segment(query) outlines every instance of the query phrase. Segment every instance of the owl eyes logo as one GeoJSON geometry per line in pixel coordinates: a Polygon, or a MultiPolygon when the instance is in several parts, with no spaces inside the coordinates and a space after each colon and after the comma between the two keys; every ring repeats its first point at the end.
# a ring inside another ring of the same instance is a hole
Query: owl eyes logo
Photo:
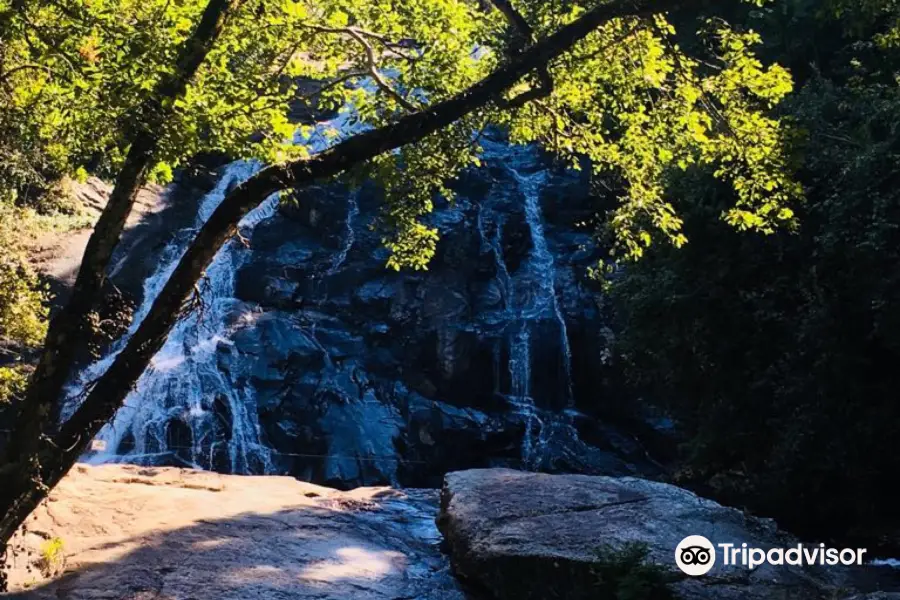
{"type": "Polygon", "coordinates": [[[712,543],[706,537],[695,535],[684,538],[678,545],[675,551],[675,561],[678,567],[685,573],[692,576],[697,576],[705,574],[715,565],[715,551],[712,543]]]}
{"type": "Polygon", "coordinates": [[[687,565],[705,565],[711,558],[709,550],[701,546],[693,546],[682,549],[680,557],[682,562],[687,565]]]}

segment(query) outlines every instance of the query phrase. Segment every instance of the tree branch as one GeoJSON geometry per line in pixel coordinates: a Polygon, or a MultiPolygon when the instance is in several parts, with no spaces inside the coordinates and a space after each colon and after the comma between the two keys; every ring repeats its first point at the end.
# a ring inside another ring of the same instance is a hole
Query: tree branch
{"type": "Polygon", "coordinates": [[[417,112],[421,109],[410,102],[396,91],[383,76],[377,67],[377,59],[374,49],[367,38],[374,39],[380,43],[389,51],[406,60],[414,60],[414,58],[395,50],[400,45],[390,41],[388,36],[353,26],[343,27],[334,27],[310,24],[305,24],[307,28],[316,31],[350,36],[363,47],[365,53],[368,72],[379,88],[393,99],[406,110],[412,113],[417,112]]]}
{"type": "Polygon", "coordinates": [[[392,45],[398,45],[390,41],[386,35],[357,27],[336,27],[307,23],[301,25],[308,29],[324,33],[328,33],[350,35],[352,31],[362,36],[378,40],[380,42],[392,45]]]}
{"type": "Polygon", "coordinates": [[[519,51],[526,45],[531,43],[534,37],[533,30],[525,19],[512,5],[508,0],[488,0],[490,4],[502,13],[520,40],[521,45],[519,51]]]}
{"type": "Polygon", "coordinates": [[[377,66],[377,62],[374,50],[365,38],[353,28],[348,28],[349,33],[358,43],[362,45],[366,54],[367,65],[369,73],[380,89],[390,96],[399,104],[409,112],[416,112],[420,109],[412,104],[402,96],[384,79],[377,66]]]}
{"type": "Polygon", "coordinates": [[[49,66],[29,63],[25,63],[12,68],[5,72],[0,74],[0,83],[5,82],[10,77],[17,72],[25,70],[38,70],[45,71],[51,75],[55,72],[49,66]]]}
{"type": "Polygon", "coordinates": [[[181,48],[172,75],[163,78],[142,105],[140,126],[134,135],[125,163],[117,176],[114,188],[88,242],[69,302],[50,323],[43,350],[14,423],[14,432],[3,454],[3,464],[18,464],[19,469],[11,479],[0,477],[0,551],[11,533],[5,526],[19,514],[12,506],[21,507],[22,498],[16,499],[17,490],[43,484],[38,472],[40,449],[47,446],[42,441],[47,432],[54,431],[65,400],[64,388],[73,366],[88,323],[88,316],[102,294],[109,262],[148,170],[154,159],[161,128],[171,111],[165,108],[167,102],[181,96],[221,32],[227,16],[241,0],[209,0],[203,14],[192,35],[181,48]]]}
{"type": "MultiPolygon", "coordinates": [[[[513,30],[514,40],[512,47],[514,54],[518,54],[534,41],[534,32],[523,15],[516,10],[508,0],[488,0],[494,7],[502,13],[513,30]]],[[[537,69],[538,87],[532,89],[517,96],[501,104],[504,109],[515,109],[531,101],[544,98],[551,94],[554,84],[546,63],[537,69]]]]}

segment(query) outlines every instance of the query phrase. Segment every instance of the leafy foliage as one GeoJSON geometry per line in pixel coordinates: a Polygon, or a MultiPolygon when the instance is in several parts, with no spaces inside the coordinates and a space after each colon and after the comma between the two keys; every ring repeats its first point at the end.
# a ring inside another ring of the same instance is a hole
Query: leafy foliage
{"type": "MultiPolygon", "coordinates": [[[[22,254],[21,223],[37,222],[24,210],[38,206],[63,176],[82,178],[89,172],[112,175],[121,166],[134,134],[150,121],[148,111],[172,108],[172,117],[164,121],[151,178],[167,181],[176,167],[204,151],[274,161],[308,156],[313,128],[289,120],[291,103],[299,100],[326,109],[352,110],[363,127],[379,126],[460,92],[511,57],[509,25],[500,13],[464,0],[415,0],[403,3],[381,2],[244,1],[230,17],[224,32],[182,97],[172,107],[148,105],[147,94],[173,73],[179,48],[189,38],[206,3],[202,0],[39,0],[35,2],[0,0],[0,205],[15,225],[0,231],[0,245],[6,256],[0,266],[0,335],[5,343],[37,345],[45,332],[44,295],[22,254]],[[302,84],[317,80],[311,91],[302,84]]],[[[718,176],[731,182],[739,199],[723,214],[736,227],[770,231],[780,222],[790,222],[797,189],[783,160],[781,123],[760,111],[778,102],[792,88],[786,71],[776,65],[765,69],[749,48],[760,40],[753,32],[738,33],[722,23],[707,23],[713,68],[678,49],[673,26],[660,16],[654,20],[621,19],[595,32],[569,55],[549,66],[546,81],[523,81],[520,92],[544,84],[540,100],[511,107],[502,101],[406,148],[377,158],[365,173],[380,180],[388,197],[379,225],[390,253],[388,267],[424,269],[434,254],[439,236],[421,220],[432,210],[436,195],[452,199],[447,183],[464,167],[478,163],[478,134],[490,125],[508,126],[515,142],[539,142],[579,164],[587,156],[597,174],[615,173],[629,184],[611,223],[625,257],[639,257],[656,231],[679,246],[685,241],[680,218],[665,194],[670,171],[695,164],[716,165],[718,176]]],[[[522,2],[520,9],[539,37],[582,15],[586,6],[522,2]]],[[[16,394],[24,379],[18,367],[5,367],[3,396],[16,394]]]]}
{"type": "Polygon", "coordinates": [[[7,202],[0,201],[0,298],[0,402],[5,402],[17,396],[23,391],[26,378],[26,368],[19,363],[23,349],[42,343],[46,331],[47,314],[45,293],[35,273],[28,263],[23,242],[27,239],[40,220],[33,210],[14,207],[7,202]]]}
{"type": "Polygon", "coordinates": [[[44,541],[41,545],[40,552],[40,557],[38,561],[38,566],[45,577],[50,577],[60,572],[64,566],[65,562],[65,544],[63,539],[58,537],[54,537],[44,541]]]}
{"type": "Polygon", "coordinates": [[[572,157],[574,167],[581,156],[589,158],[597,176],[616,176],[628,183],[611,220],[619,250],[627,258],[639,258],[657,232],[678,247],[687,241],[677,212],[666,189],[673,172],[683,171],[694,165],[714,166],[716,176],[730,182],[736,192],[735,204],[722,215],[735,227],[770,232],[780,224],[793,221],[790,206],[801,195],[781,151],[784,130],[778,121],[762,112],[780,101],[793,88],[789,74],[777,64],[766,69],[751,51],[761,40],[755,32],[736,32],[722,22],[704,21],[703,26],[708,43],[706,59],[691,57],[678,48],[674,27],[660,16],[653,21],[621,20],[597,31],[550,71],[555,86],[549,98],[529,104],[509,120],[513,139],[522,142],[540,141],[558,153],[572,157]]]}
{"type": "MultiPolygon", "coordinates": [[[[812,75],[786,106],[790,120],[806,135],[794,145],[800,161],[799,179],[807,190],[808,203],[798,209],[801,229],[769,236],[737,236],[711,219],[732,203],[734,192],[705,174],[688,176],[676,185],[685,207],[685,228],[693,242],[680,253],[661,248],[625,271],[613,286],[619,318],[619,359],[635,387],[671,409],[686,433],[684,480],[709,485],[729,502],[744,503],[803,532],[853,535],[896,524],[895,499],[883,484],[900,465],[896,456],[885,450],[900,432],[900,408],[893,398],[900,381],[891,365],[900,357],[900,325],[896,309],[900,296],[896,267],[899,261],[900,201],[897,190],[897,153],[900,146],[900,90],[884,76],[898,58],[875,41],[885,24],[874,23],[863,33],[855,25],[820,51],[828,70],[812,75]]],[[[834,30],[829,12],[808,14],[802,26],[808,31],[834,30]]]]}
{"type": "Polygon", "coordinates": [[[0,406],[17,397],[24,392],[27,381],[26,371],[20,367],[0,367],[0,406]]]}
{"type": "Polygon", "coordinates": [[[21,211],[7,207],[0,203],[0,247],[4,252],[0,259],[0,360],[0,404],[15,398],[24,390],[27,369],[20,361],[23,349],[41,343],[45,334],[47,313],[44,290],[27,261],[21,246],[21,211]]]}
{"type": "Polygon", "coordinates": [[[0,263],[0,329],[3,333],[4,341],[13,341],[29,344],[35,344],[41,342],[45,329],[44,319],[47,313],[42,305],[43,297],[39,289],[35,275],[23,261],[4,257],[0,263]]]}
{"type": "MultiPolygon", "coordinates": [[[[737,228],[769,231],[792,220],[792,204],[800,194],[781,153],[783,126],[764,112],[792,89],[789,74],[777,65],[766,67],[752,54],[758,35],[732,30],[723,22],[699,21],[708,42],[701,56],[690,56],[678,46],[675,28],[662,16],[650,20],[620,19],[595,32],[547,70],[548,80],[523,80],[519,91],[538,91],[539,100],[511,105],[501,102],[405,150],[379,158],[372,167],[390,193],[382,224],[392,256],[388,266],[424,268],[434,251],[437,233],[421,223],[436,195],[447,195],[446,182],[478,158],[477,133],[489,124],[509,127],[516,142],[539,142],[579,163],[586,156],[597,174],[615,173],[628,184],[612,222],[623,257],[638,257],[657,233],[679,246],[685,241],[680,218],[666,191],[670,172],[696,164],[715,165],[717,175],[733,185],[738,198],[723,216],[737,228]]],[[[211,151],[272,161],[307,156],[310,127],[289,121],[289,104],[299,96],[324,108],[350,107],[366,126],[377,126],[455,94],[478,80],[512,55],[509,26],[500,12],[465,0],[415,0],[411,2],[332,2],[251,0],[241,3],[184,97],[175,102],[175,117],[165,123],[153,176],[164,180],[189,157],[211,151]],[[310,78],[321,83],[312,92],[300,85],[310,78]]],[[[6,0],[0,6],[5,46],[0,59],[4,106],[0,123],[20,123],[14,139],[33,153],[0,153],[9,188],[24,186],[18,163],[50,176],[86,169],[112,174],[119,167],[135,131],[146,121],[145,95],[174,68],[172,61],[206,4],[201,1],[41,0],[14,7],[6,0]]],[[[539,38],[586,12],[588,5],[521,1],[515,4],[539,38]]]]}
{"type": "Polygon", "coordinates": [[[29,250],[41,234],[52,232],[62,232],[90,225],[90,220],[75,208],[67,204],[65,186],[54,186],[37,199],[36,206],[18,206],[10,199],[0,199],[0,403],[19,396],[24,389],[28,368],[23,359],[27,357],[29,351],[42,343],[47,332],[48,302],[47,291],[28,259],[29,250]]]}

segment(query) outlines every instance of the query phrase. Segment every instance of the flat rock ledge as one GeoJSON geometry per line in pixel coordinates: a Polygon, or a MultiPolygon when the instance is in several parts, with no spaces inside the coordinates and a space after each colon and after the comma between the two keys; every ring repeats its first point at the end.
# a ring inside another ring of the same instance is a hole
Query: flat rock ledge
{"type": "MultiPolygon", "coordinates": [[[[675,548],[688,535],[703,535],[714,544],[727,543],[763,548],[796,546],[799,541],[779,530],[773,521],[752,517],[671,485],[639,479],[576,475],[551,475],[499,469],[482,469],[450,473],[445,477],[438,526],[446,540],[456,574],[499,600],[548,600],[554,598],[570,600],[597,600],[594,571],[603,552],[617,552],[631,544],[642,544],[647,552],[646,562],[658,565],[672,581],[668,587],[681,600],[829,600],[852,597],[847,570],[837,567],[762,566],[755,569],[722,565],[721,553],[709,574],[692,578],[681,573],[674,562],[675,548]]],[[[855,600],[900,600],[900,594],[854,595],[855,600]]]]}
{"type": "Polygon", "coordinates": [[[464,600],[440,547],[440,537],[433,522],[438,509],[438,491],[363,487],[346,493],[284,477],[247,477],[173,468],[149,468],[121,465],[91,467],[78,464],[16,535],[7,564],[13,598],[83,600],[306,600],[395,600],[401,598],[428,600],[464,600]]]}

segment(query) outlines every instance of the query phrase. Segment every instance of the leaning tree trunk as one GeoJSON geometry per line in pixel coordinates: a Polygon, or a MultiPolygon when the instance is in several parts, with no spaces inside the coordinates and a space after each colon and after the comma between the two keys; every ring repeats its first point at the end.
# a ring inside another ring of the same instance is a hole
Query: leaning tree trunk
{"type": "Polygon", "coordinates": [[[17,462],[17,455],[28,451],[27,442],[34,439],[34,432],[53,428],[64,398],[62,392],[75,360],[79,340],[88,330],[87,318],[97,301],[106,279],[106,270],[140,188],[145,182],[148,169],[152,166],[162,127],[171,114],[174,101],[183,95],[189,82],[196,73],[221,31],[226,17],[238,0],[210,0],[196,29],[181,51],[173,75],[162,80],[137,112],[132,127],[134,133],[125,162],[117,177],[113,191],[90,237],[70,299],[65,306],[51,322],[39,362],[30,382],[9,448],[6,463],[17,462]]]}
{"type": "MultiPolygon", "coordinates": [[[[161,80],[137,112],[132,126],[133,134],[126,160],[116,179],[113,191],[90,237],[70,299],[65,306],[51,322],[42,352],[17,416],[0,467],[0,504],[5,508],[16,503],[16,490],[41,483],[39,463],[36,459],[43,438],[54,431],[65,398],[63,391],[88,328],[88,318],[97,303],[106,279],[108,265],[139,191],[154,160],[162,127],[171,114],[174,101],[181,97],[220,34],[227,18],[241,0],[210,0],[194,32],[180,50],[173,74],[161,80]]],[[[0,541],[0,559],[3,555],[5,536],[0,541]]]]}
{"type": "Polygon", "coordinates": [[[102,427],[112,418],[155,354],[161,347],[203,272],[219,250],[237,232],[237,224],[244,215],[272,194],[333,176],[383,153],[420,140],[494,101],[524,76],[566,52],[595,29],[614,18],[629,16],[644,16],[676,8],[696,6],[704,0],[618,0],[600,6],[519,54],[508,64],[456,96],[418,113],[406,116],[393,124],[356,135],[309,159],[268,167],[233,190],[222,202],[199,232],[137,330],[111,366],[92,389],[82,405],[53,438],[39,442],[39,451],[23,458],[39,467],[39,479],[18,477],[14,486],[0,498],[0,544],[6,543],[22,522],[68,471],[102,427]]]}

